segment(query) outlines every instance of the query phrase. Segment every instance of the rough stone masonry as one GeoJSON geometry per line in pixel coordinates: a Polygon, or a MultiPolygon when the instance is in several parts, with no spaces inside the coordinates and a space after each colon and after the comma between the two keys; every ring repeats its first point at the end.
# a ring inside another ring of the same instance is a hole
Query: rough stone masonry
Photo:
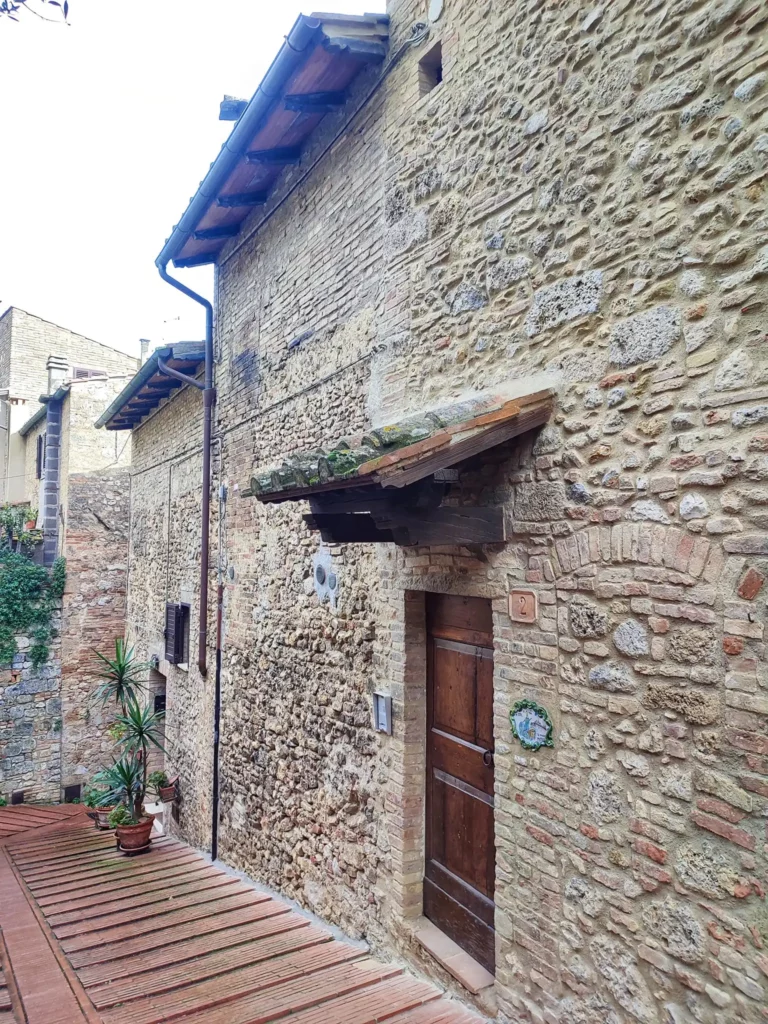
{"type": "MultiPolygon", "coordinates": [[[[602,4],[448,0],[426,43],[405,55],[344,138],[262,230],[260,209],[218,264],[216,478],[230,493],[211,537],[225,578],[220,856],[383,950],[394,949],[460,992],[413,938],[424,875],[424,590],[493,598],[496,792],[496,998],[499,1020],[543,1024],[764,1024],[768,1018],[768,677],[765,638],[768,562],[768,214],[768,8],[750,0],[617,0],[602,4]],[[485,550],[348,545],[322,553],[339,577],[338,602],[321,603],[311,577],[320,541],[304,527],[301,505],[263,506],[242,494],[254,468],[450,398],[543,370],[557,375],[559,402],[550,425],[461,473],[449,500],[505,505],[510,541],[485,550]],[[511,738],[508,709],[525,696],[547,707],[555,725],[554,748],[528,754],[511,738]],[[526,625],[509,621],[506,594],[521,585],[538,595],[538,620],[526,625]],[[380,736],[371,729],[370,692],[393,694],[394,735],[380,736]],[[440,41],[444,80],[426,94],[417,63],[440,41]]],[[[187,390],[135,431],[129,625],[145,654],[161,652],[164,601],[197,600],[195,563],[199,552],[199,399],[187,390]]],[[[168,664],[168,754],[182,773],[181,831],[205,844],[210,830],[212,679],[168,664]]],[[[427,18],[426,1],[391,2],[391,53],[427,18]]],[[[311,161],[341,124],[332,118],[310,145],[311,161]]],[[[267,209],[291,186],[293,168],[267,209]]]]}

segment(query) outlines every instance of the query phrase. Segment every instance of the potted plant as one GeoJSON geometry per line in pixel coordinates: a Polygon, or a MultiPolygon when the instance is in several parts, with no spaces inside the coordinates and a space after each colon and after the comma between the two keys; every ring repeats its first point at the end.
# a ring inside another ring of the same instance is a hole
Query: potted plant
{"type": "Polygon", "coordinates": [[[91,786],[87,786],[83,792],[82,802],[88,808],[87,815],[93,820],[96,829],[106,830],[110,828],[108,820],[109,815],[114,808],[113,806],[100,806],[100,801],[103,795],[103,791],[91,786]]]}
{"type": "Polygon", "coordinates": [[[126,851],[135,851],[146,848],[150,842],[154,816],[145,813],[144,802],[148,787],[148,755],[151,744],[163,750],[159,737],[162,712],[155,712],[147,705],[141,706],[136,699],[127,699],[124,714],[116,716],[116,723],[122,726],[123,734],[119,741],[125,752],[114,764],[97,775],[95,781],[106,788],[99,802],[100,807],[113,806],[108,820],[110,827],[116,828],[118,847],[126,851]]]}
{"type": "Polygon", "coordinates": [[[166,772],[157,770],[151,773],[148,778],[148,787],[150,791],[157,794],[161,802],[166,803],[171,803],[175,801],[178,778],[171,780],[170,781],[166,772]]]}

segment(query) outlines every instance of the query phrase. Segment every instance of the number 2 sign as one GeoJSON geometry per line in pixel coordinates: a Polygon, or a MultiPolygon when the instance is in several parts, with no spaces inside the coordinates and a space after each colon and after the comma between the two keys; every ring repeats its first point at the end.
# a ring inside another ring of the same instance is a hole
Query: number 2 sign
{"type": "Polygon", "coordinates": [[[514,622],[532,623],[536,621],[538,612],[536,595],[533,591],[518,590],[514,590],[509,593],[509,616],[514,622]]]}

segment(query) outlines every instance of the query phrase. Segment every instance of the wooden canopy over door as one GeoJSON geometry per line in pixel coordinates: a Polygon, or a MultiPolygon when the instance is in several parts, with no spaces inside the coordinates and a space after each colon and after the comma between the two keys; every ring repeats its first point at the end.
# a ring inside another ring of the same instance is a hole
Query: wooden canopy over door
{"type": "Polygon", "coordinates": [[[488,970],[494,971],[494,894],[495,870],[493,732],[493,648],[491,604],[490,600],[427,594],[427,623],[428,627],[426,849],[424,889],[424,914],[488,970]]]}

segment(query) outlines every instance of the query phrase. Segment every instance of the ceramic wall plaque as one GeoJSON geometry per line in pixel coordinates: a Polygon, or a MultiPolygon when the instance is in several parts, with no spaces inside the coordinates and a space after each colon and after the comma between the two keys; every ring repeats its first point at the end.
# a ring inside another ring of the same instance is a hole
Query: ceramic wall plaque
{"type": "Polygon", "coordinates": [[[528,750],[537,750],[543,747],[554,747],[553,726],[547,710],[532,700],[524,699],[515,703],[510,713],[510,720],[513,735],[518,739],[523,747],[528,750]]]}

